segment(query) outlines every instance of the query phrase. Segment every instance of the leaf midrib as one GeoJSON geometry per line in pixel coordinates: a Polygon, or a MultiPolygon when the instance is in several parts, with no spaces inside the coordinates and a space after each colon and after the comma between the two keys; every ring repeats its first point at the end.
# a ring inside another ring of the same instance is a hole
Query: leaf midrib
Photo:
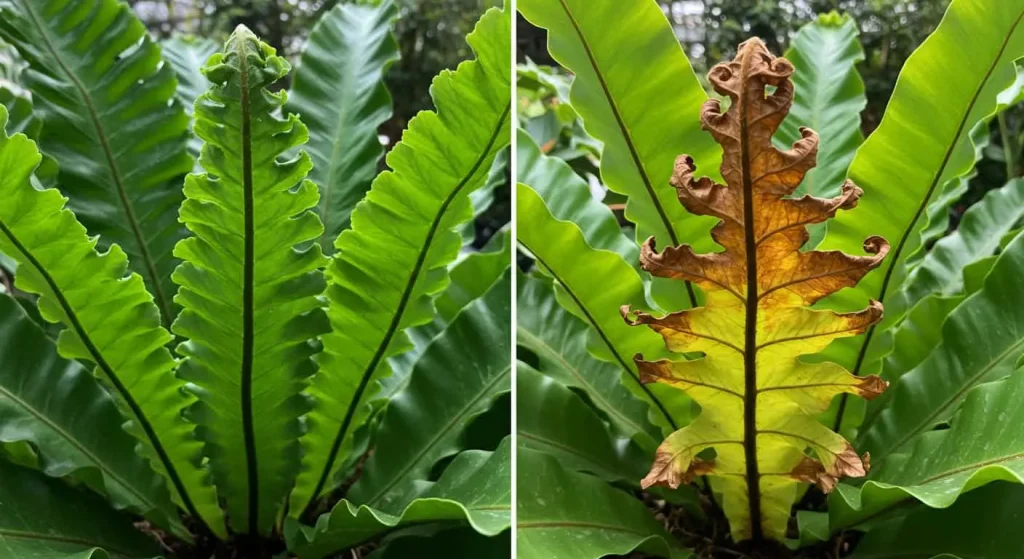
{"type": "Polygon", "coordinates": [[[407,280],[406,285],[391,321],[376,351],[364,371],[356,391],[346,410],[346,414],[333,442],[325,465],[315,488],[310,497],[307,509],[313,504],[324,487],[336,461],[337,454],[350,426],[356,410],[361,405],[361,400],[371,377],[382,359],[393,337],[398,333],[400,321],[409,302],[421,270],[448,208],[473,176],[477,173],[490,152],[504,126],[511,109],[511,99],[505,106],[495,124],[491,136],[472,166],[443,201],[437,212],[424,240],[421,250],[407,280]]]}
{"type": "Polygon", "coordinates": [[[39,31],[44,41],[44,45],[63,72],[78,91],[85,107],[88,111],[90,120],[94,126],[109,169],[128,222],[144,262],[153,291],[153,295],[161,311],[161,322],[167,328],[171,315],[171,308],[165,295],[153,259],[138,223],[132,204],[127,195],[122,175],[113,154],[104,128],[92,99],[91,92],[70,69],[58,53],[46,29],[42,24],[30,3],[22,0],[22,4],[32,23],[39,31]]]}
{"type": "Polygon", "coordinates": [[[0,528],[0,538],[5,538],[22,539],[54,542],[76,544],[84,546],[97,548],[115,553],[125,557],[132,557],[134,554],[124,550],[116,548],[104,542],[98,542],[83,538],[68,536],[60,536],[48,533],[35,532],[0,528]]]}
{"type": "Polygon", "coordinates": [[[252,404],[253,387],[254,333],[254,203],[252,168],[251,112],[249,93],[249,83],[246,41],[243,35],[237,39],[236,54],[239,58],[242,156],[244,221],[243,291],[242,295],[241,386],[241,400],[244,444],[246,457],[247,477],[248,530],[251,535],[259,532],[259,503],[258,460],[255,442],[255,431],[252,404]]]}

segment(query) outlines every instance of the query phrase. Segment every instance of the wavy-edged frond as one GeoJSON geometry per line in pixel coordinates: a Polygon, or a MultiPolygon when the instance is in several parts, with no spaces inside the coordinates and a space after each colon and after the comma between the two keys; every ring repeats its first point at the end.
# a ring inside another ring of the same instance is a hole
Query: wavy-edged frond
{"type": "Polygon", "coordinates": [[[116,242],[129,255],[131,268],[139,273],[152,293],[166,325],[174,316],[171,273],[176,265],[171,253],[182,232],[176,213],[182,197],[180,180],[192,165],[186,150],[188,120],[182,107],[173,101],[176,80],[170,67],[162,64],[160,48],[151,41],[146,30],[127,4],[114,0],[3,0],[0,4],[0,37],[14,45],[29,65],[20,78],[30,92],[43,126],[40,149],[56,159],[60,167],[60,189],[69,199],[69,206],[91,235],[99,235],[99,246],[105,249],[116,242]]]}
{"type": "Polygon", "coordinates": [[[435,483],[424,483],[425,488],[420,497],[410,503],[396,514],[389,514],[365,505],[357,506],[346,500],[339,501],[330,512],[319,517],[314,527],[303,526],[293,519],[287,519],[286,534],[290,549],[302,559],[318,559],[335,554],[373,539],[391,530],[407,525],[444,521],[464,523],[477,532],[486,536],[494,536],[508,529],[511,524],[511,485],[512,437],[505,437],[494,452],[470,450],[459,453],[435,483]]]}
{"type": "Polygon", "coordinates": [[[366,420],[381,377],[391,374],[387,359],[410,347],[403,329],[431,321],[434,313],[431,297],[446,288],[448,264],[456,258],[461,242],[455,228],[472,217],[469,193],[483,185],[494,157],[510,140],[510,18],[507,10],[492,9],[485,13],[467,40],[477,57],[443,73],[434,80],[431,90],[438,112],[421,112],[410,124],[399,144],[388,154],[387,161],[393,171],[380,175],[352,215],[353,228],[343,232],[335,242],[339,253],[329,265],[328,312],[333,330],[323,338],[324,350],[310,391],[317,403],[308,418],[309,432],[303,439],[304,468],[293,494],[291,511],[298,514],[322,492],[336,486],[336,475],[349,451],[356,428],[366,420]]]}
{"type": "Polygon", "coordinates": [[[341,3],[325,13],[311,31],[294,74],[287,110],[298,113],[309,128],[310,138],[306,148],[314,164],[310,177],[320,188],[318,212],[325,229],[319,244],[326,255],[334,252],[333,240],[350,225],[350,213],[369,189],[378,169],[378,162],[385,152],[378,138],[378,127],[392,115],[392,100],[383,80],[388,69],[399,57],[398,46],[392,33],[392,24],[399,13],[392,0],[384,0],[374,4],[341,3]]]}
{"type": "Polygon", "coordinates": [[[848,181],[837,198],[789,197],[816,162],[817,135],[806,127],[790,151],[775,149],[771,138],[786,115],[793,97],[792,66],[787,60],[773,57],[759,39],[743,42],[734,60],[714,67],[708,76],[716,91],[733,101],[723,114],[719,100],[708,100],[701,114],[703,125],[723,147],[722,186],[703,176],[697,180],[692,158],[679,156],[672,181],[680,201],[690,212],[719,218],[711,236],[725,251],[699,255],[689,246],[672,246],[657,254],[652,237],[641,249],[641,265],[655,276],[695,282],[706,294],[706,305],[660,317],[622,310],[631,323],[649,325],[675,354],[700,353],[696,360],[635,360],[645,382],[661,382],[684,391],[700,405],[701,413],[692,423],[670,435],[660,447],[643,487],[660,484],[676,487],[698,475],[712,475],[715,489],[723,494],[723,505],[734,540],[784,539],[791,507],[797,496],[797,482],[814,482],[828,492],[839,478],[865,476],[869,466],[845,439],[820,424],[815,417],[828,407],[833,397],[846,392],[871,398],[886,388],[878,377],[857,378],[835,363],[806,363],[799,356],[821,352],[832,340],[861,333],[881,318],[882,306],[875,302],[862,311],[846,314],[808,308],[823,297],[856,283],[882,261],[889,245],[878,236],[865,241],[869,256],[852,256],[837,252],[801,251],[809,236],[806,225],[827,221],[837,210],[853,207],[862,191],[848,181]],[[698,458],[698,454],[712,447],[716,453],[714,460],[698,458]]]}
{"type": "Polygon", "coordinates": [[[193,235],[179,242],[173,253],[183,261],[172,278],[181,287],[175,300],[183,308],[172,329],[187,340],[177,347],[184,358],[179,372],[200,399],[191,410],[204,443],[216,484],[236,531],[269,533],[299,467],[300,416],[310,408],[302,392],[314,370],[312,340],[329,329],[318,299],[326,284],[319,269],[326,263],[317,244],[298,249],[320,235],[323,228],[314,212],[318,196],[314,183],[304,179],[312,164],[304,151],[287,161],[283,155],[304,143],[308,133],[296,115],[276,116],[286,99],[285,93],[271,93],[267,87],[286,75],[291,66],[241,25],[228,40],[222,52],[212,56],[202,71],[213,85],[196,101],[196,133],[205,142],[199,162],[206,172],[187,176],[180,218],[193,235]]]}
{"type": "MultiPolygon", "coordinates": [[[[85,229],[64,206],[66,199],[55,189],[38,190],[31,184],[31,176],[41,157],[35,145],[22,134],[11,137],[0,135],[0,230],[0,250],[19,263],[16,285],[21,290],[39,295],[39,310],[45,321],[65,324],[57,342],[61,356],[95,364],[96,374],[116,398],[128,420],[125,428],[141,442],[137,450],[170,482],[172,497],[190,514],[207,523],[213,532],[224,534],[222,515],[205,471],[198,466],[202,445],[194,438],[193,427],[182,418],[182,410],[193,400],[182,393],[185,383],[174,376],[175,362],[166,346],[173,336],[160,326],[160,314],[138,273],[128,274],[127,256],[116,244],[103,254],[96,251],[96,240],[89,238],[85,229]]],[[[0,109],[0,129],[6,121],[6,109],[0,109]]]]}

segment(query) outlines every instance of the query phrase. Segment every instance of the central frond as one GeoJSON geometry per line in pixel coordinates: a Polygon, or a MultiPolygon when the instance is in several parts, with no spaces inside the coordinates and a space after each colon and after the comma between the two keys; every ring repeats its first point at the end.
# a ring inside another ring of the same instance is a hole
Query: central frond
{"type": "Polygon", "coordinates": [[[835,339],[859,334],[881,318],[882,304],[873,301],[864,311],[846,314],[808,308],[827,295],[853,285],[883,260],[889,244],[879,237],[868,238],[863,247],[871,256],[850,256],[839,252],[799,251],[809,237],[805,226],[826,221],[838,210],[853,208],[862,191],[848,180],[836,198],[790,197],[816,162],[818,136],[804,127],[799,140],[787,152],[773,148],[772,137],[788,112],[793,99],[792,66],[786,59],[773,57],[758,38],[742,43],[735,60],[715,66],[708,75],[715,89],[733,102],[723,114],[719,100],[708,100],[702,109],[701,122],[725,151],[721,169],[726,185],[718,185],[706,177],[695,178],[693,160],[686,155],[678,157],[672,182],[684,207],[693,214],[715,216],[721,220],[711,233],[724,252],[698,255],[688,246],[669,247],[658,254],[651,239],[641,248],[642,267],[655,276],[695,282],[706,294],[705,306],[658,317],[622,310],[633,324],[647,324],[661,335],[672,352],[703,354],[694,360],[636,361],[643,381],[667,383],[686,391],[702,408],[697,420],[669,436],[659,447],[654,465],[642,485],[666,484],[674,488],[698,475],[713,475],[714,489],[722,494],[734,539],[783,538],[799,482],[814,482],[828,492],[840,477],[865,475],[869,467],[867,456],[860,458],[849,442],[817,421],[835,395],[849,393],[871,398],[882,392],[887,384],[877,377],[856,377],[835,363],[805,363],[799,356],[820,352],[835,339]]]}

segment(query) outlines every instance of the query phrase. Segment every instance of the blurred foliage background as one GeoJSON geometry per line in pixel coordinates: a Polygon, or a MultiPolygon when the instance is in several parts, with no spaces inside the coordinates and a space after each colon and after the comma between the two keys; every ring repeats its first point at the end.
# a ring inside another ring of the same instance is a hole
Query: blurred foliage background
{"type": "MultiPolygon", "coordinates": [[[[444,69],[452,68],[473,55],[464,39],[487,8],[501,6],[502,0],[393,0],[400,11],[394,28],[401,59],[389,69],[386,80],[394,105],[393,115],[380,129],[389,147],[398,142],[410,119],[420,111],[434,107],[429,92],[431,80],[444,69]]],[[[126,0],[157,40],[177,35],[197,35],[223,42],[237,25],[244,24],[294,63],[298,60],[310,31],[323,14],[339,3],[372,3],[377,0],[126,0]]],[[[499,158],[496,180],[505,179],[495,187],[493,203],[475,220],[475,247],[480,248],[511,219],[510,180],[505,158],[499,158]]],[[[288,87],[286,79],[279,84],[288,87]]]]}
{"type": "MultiPolygon", "coordinates": [[[[783,54],[800,28],[820,15],[834,11],[849,14],[857,23],[865,58],[857,67],[865,84],[867,105],[860,116],[865,137],[878,126],[904,62],[941,21],[950,0],[657,0],[701,79],[712,65],[734,57],[736,46],[748,37],[759,36],[775,54],[783,54]]],[[[1021,147],[1024,143],[1024,113],[1018,106],[1003,113],[990,124],[988,144],[967,192],[951,210],[950,228],[954,228],[964,210],[979,199],[989,190],[1003,185],[1011,178],[1021,176],[1021,147]]],[[[522,95],[544,95],[545,88],[557,104],[554,83],[537,90],[537,66],[556,66],[547,51],[545,32],[533,26],[520,16],[517,21],[518,61],[520,65],[520,116],[525,109],[534,113],[519,121],[536,137],[541,127],[555,119],[538,110],[540,98],[524,99],[522,95]],[[542,115],[542,120],[530,120],[542,115]]],[[[588,139],[581,128],[553,149],[569,150],[564,158],[584,176],[596,171],[595,162],[601,146],[588,146],[588,139]],[[589,162],[581,156],[580,148],[593,152],[589,162]]],[[[544,72],[541,77],[546,81],[559,80],[557,69],[553,74],[544,72]]],[[[616,199],[605,200],[614,207],[616,199]]],[[[569,87],[566,80],[560,87],[569,87]]]]}

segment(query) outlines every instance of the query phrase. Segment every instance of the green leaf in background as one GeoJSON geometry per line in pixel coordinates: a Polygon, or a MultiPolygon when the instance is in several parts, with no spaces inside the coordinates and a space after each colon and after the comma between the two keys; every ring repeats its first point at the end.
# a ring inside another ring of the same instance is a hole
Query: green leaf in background
{"type": "MultiPolygon", "coordinates": [[[[194,102],[208,89],[208,82],[200,71],[210,56],[219,51],[220,45],[211,39],[189,36],[177,36],[160,42],[164,59],[173,69],[177,77],[178,83],[175,96],[184,109],[190,120],[190,132],[193,126],[191,122],[194,114],[194,102]]],[[[203,143],[202,139],[192,133],[188,140],[188,151],[193,158],[198,160],[203,143]]],[[[201,168],[196,160],[195,172],[201,172],[201,168]]]]}
{"type": "Polygon", "coordinates": [[[947,508],[963,493],[996,480],[1024,483],[1024,405],[1024,368],[1005,379],[985,384],[970,390],[951,420],[950,429],[931,431],[918,436],[903,454],[894,454],[871,471],[868,481],[860,489],[842,484],[829,500],[829,508],[832,530],[865,524],[884,515],[911,498],[934,508],[947,508]]]}
{"type": "MultiPolygon", "coordinates": [[[[103,254],[96,252],[96,241],[64,206],[65,200],[56,189],[36,190],[30,179],[41,157],[34,143],[21,134],[10,137],[0,133],[0,223],[0,250],[19,263],[16,286],[23,291],[39,295],[39,311],[46,321],[66,325],[58,340],[58,350],[64,358],[85,360],[96,365],[96,373],[118,400],[129,420],[126,429],[143,443],[140,450],[153,467],[170,481],[173,499],[198,520],[204,521],[216,534],[224,534],[222,514],[205,471],[198,466],[202,443],[194,438],[193,427],[182,419],[181,412],[192,400],[182,392],[185,383],[174,376],[175,361],[166,347],[173,336],[160,326],[160,314],[138,273],[129,274],[126,254],[116,244],[103,254]]],[[[0,129],[6,122],[6,109],[0,108],[0,129]]]]}
{"type": "Polygon", "coordinates": [[[74,361],[65,360],[58,356],[55,345],[10,296],[0,294],[0,442],[29,441],[38,452],[40,471],[52,477],[73,476],[108,498],[113,506],[148,516],[161,526],[171,528],[179,535],[187,534],[170,499],[166,483],[133,451],[136,441],[121,428],[124,419],[111,399],[87,370],[74,361]]]}
{"type": "MultiPolygon", "coordinates": [[[[570,96],[571,104],[583,120],[587,132],[604,145],[601,156],[601,179],[611,191],[627,196],[626,218],[635,224],[639,242],[653,235],[658,246],[691,244],[697,252],[707,252],[717,247],[708,234],[716,219],[691,215],[678,203],[675,189],[669,185],[676,157],[685,153],[694,158],[699,171],[717,178],[722,151],[698,123],[702,104],[707,98],[659,4],[646,0],[621,0],[613,2],[595,2],[588,0],[519,0],[517,7],[528,21],[548,31],[548,48],[553,58],[574,75],[570,96]]],[[[670,311],[697,305],[697,300],[688,283],[688,292],[668,283],[656,282],[658,303],[670,311]]]]}
{"type": "Polygon", "coordinates": [[[537,192],[521,183],[517,189],[517,242],[534,257],[540,271],[556,280],[556,293],[560,304],[594,329],[589,349],[599,358],[615,365],[622,371],[623,381],[630,390],[647,401],[651,407],[649,420],[662,428],[673,431],[686,424],[690,418],[691,405],[683,392],[663,384],[642,385],[632,357],[639,353],[652,356],[664,354],[664,344],[660,336],[647,328],[631,328],[622,318],[618,309],[625,304],[645,306],[644,287],[638,272],[616,253],[590,248],[577,224],[555,219],[537,192]]]}
{"type": "Polygon", "coordinates": [[[486,536],[494,536],[509,529],[511,522],[511,437],[503,440],[494,452],[471,450],[459,454],[445,470],[437,482],[429,486],[420,497],[412,502],[397,516],[378,511],[365,505],[357,507],[346,500],[340,501],[331,512],[320,516],[315,527],[303,526],[293,519],[287,519],[286,532],[290,549],[302,559],[318,559],[379,537],[396,527],[442,521],[455,521],[466,522],[477,532],[486,536]]]}
{"type": "Polygon", "coordinates": [[[634,552],[675,559],[686,559],[692,557],[691,553],[679,547],[674,537],[666,532],[662,525],[640,500],[590,475],[565,470],[554,457],[521,447],[517,453],[517,541],[518,559],[597,559],[610,555],[628,555],[634,552]]]}
{"type": "MultiPolygon", "coordinates": [[[[9,136],[18,133],[23,133],[30,139],[38,143],[42,128],[42,122],[35,113],[33,105],[29,97],[18,94],[6,87],[0,87],[0,103],[7,108],[9,117],[6,127],[6,131],[9,136]]],[[[33,174],[43,188],[52,188],[57,187],[58,168],[55,160],[47,154],[42,154],[42,161],[33,174]]]]}
{"type": "Polygon", "coordinates": [[[521,129],[517,129],[517,181],[528,186],[538,194],[556,219],[573,222],[581,228],[587,244],[596,249],[607,250],[618,253],[630,264],[639,264],[639,249],[636,243],[623,233],[615,216],[609,208],[594,198],[586,181],[561,159],[544,155],[530,136],[521,129]]]}
{"type": "Polygon", "coordinates": [[[304,152],[286,161],[284,154],[304,143],[308,133],[296,115],[277,116],[286,95],[270,93],[269,86],[286,75],[291,66],[244,26],[239,26],[225,44],[223,52],[213,55],[203,70],[212,87],[196,101],[196,134],[205,141],[199,162],[206,172],[187,176],[180,219],[193,235],[179,242],[173,254],[182,260],[172,279],[181,287],[175,300],[183,309],[173,325],[174,333],[186,339],[176,349],[184,359],[178,372],[198,398],[189,415],[198,424],[220,497],[224,500],[235,531],[269,534],[281,504],[291,489],[300,464],[300,418],[310,407],[302,392],[315,370],[311,340],[330,330],[318,298],[326,286],[320,269],[326,261],[317,245],[296,249],[321,235],[322,226],[314,211],[318,195],[315,184],[304,179],[312,163],[304,152]]]}
{"type": "Polygon", "coordinates": [[[0,537],[0,552],[5,557],[21,559],[136,559],[156,557],[160,551],[151,539],[134,528],[131,517],[117,513],[109,508],[101,498],[83,490],[70,487],[59,481],[22,467],[0,460],[0,537]]]}
{"type": "Polygon", "coordinates": [[[849,289],[829,298],[833,306],[845,309],[861,308],[868,298],[880,300],[886,308],[884,321],[850,343],[834,345],[830,357],[860,375],[877,373],[881,359],[892,343],[872,343],[872,338],[899,320],[908,309],[896,307],[892,295],[903,282],[906,272],[904,262],[920,245],[919,231],[926,208],[945,183],[968,172],[974,164],[974,147],[968,136],[976,124],[989,118],[997,107],[997,95],[1015,81],[1014,60],[1024,55],[1024,4],[999,0],[953,0],[940,25],[906,61],[880,125],[862,145],[850,166],[849,177],[865,191],[856,210],[841,213],[829,223],[828,233],[819,248],[857,254],[866,238],[876,234],[888,240],[893,247],[885,263],[862,280],[857,289],[849,289]]]}
{"type": "Polygon", "coordinates": [[[930,559],[940,557],[951,557],[967,559],[988,559],[1024,557],[1024,541],[1019,530],[1024,523],[1024,486],[1001,483],[994,483],[963,496],[947,510],[921,510],[902,519],[894,519],[871,530],[857,545],[852,559],[889,559],[895,557],[910,559],[930,559]]]}
{"type": "Polygon", "coordinates": [[[392,63],[398,60],[399,50],[391,29],[398,12],[392,0],[384,0],[377,3],[354,4],[342,3],[325,13],[311,31],[295,71],[286,109],[299,115],[309,128],[310,138],[306,148],[314,164],[310,178],[320,189],[318,212],[325,228],[319,243],[326,255],[334,252],[334,238],[350,226],[350,213],[369,189],[384,151],[378,137],[378,127],[392,115],[392,101],[383,79],[392,63]]]}
{"type": "Polygon", "coordinates": [[[496,397],[510,390],[511,321],[510,274],[506,273],[503,279],[494,284],[485,296],[469,304],[425,350],[413,369],[407,387],[391,399],[376,436],[374,453],[366,463],[360,477],[345,497],[353,503],[366,504],[382,511],[397,514],[418,496],[435,463],[460,451],[465,427],[477,416],[487,411],[496,397]]]}
{"type": "Polygon", "coordinates": [[[551,377],[542,374],[523,362],[518,362],[516,376],[517,390],[516,439],[518,446],[554,456],[568,470],[590,472],[609,482],[622,481],[631,486],[639,486],[639,480],[645,476],[653,459],[651,455],[642,451],[628,440],[615,437],[594,410],[587,405],[577,394],[551,377]]]}
{"type": "Polygon", "coordinates": [[[323,338],[324,350],[310,392],[315,397],[315,409],[307,416],[309,430],[303,439],[304,467],[292,496],[290,510],[299,515],[319,494],[336,486],[338,472],[350,452],[353,434],[371,413],[380,378],[391,374],[387,359],[410,348],[404,329],[429,322],[435,314],[430,298],[447,287],[447,266],[456,258],[461,242],[455,228],[473,217],[469,193],[483,185],[495,156],[510,140],[510,17],[507,11],[492,9],[484,14],[467,40],[477,58],[435,78],[431,89],[438,112],[421,112],[411,122],[402,139],[386,157],[391,171],[378,176],[367,196],[352,213],[352,227],[341,234],[334,245],[340,252],[330,264],[328,295],[332,332],[323,338]]]}
{"type": "Polygon", "coordinates": [[[966,299],[950,313],[942,327],[942,343],[913,370],[900,377],[899,382],[889,388],[892,393],[887,404],[871,427],[862,433],[862,443],[857,448],[870,452],[876,462],[907,447],[916,437],[948,419],[967,391],[977,384],[1001,378],[1012,372],[1018,359],[1024,352],[1024,290],[1020,290],[1020,279],[1024,274],[1024,235],[1018,235],[999,257],[987,277],[983,288],[966,299]]]}
{"type": "MultiPolygon", "coordinates": [[[[775,136],[775,142],[787,149],[800,138],[799,127],[808,127],[819,134],[818,165],[809,171],[793,195],[798,196],[806,194],[827,198],[838,194],[854,154],[863,141],[860,125],[860,113],[866,105],[864,84],[855,66],[865,59],[858,38],[858,27],[851,17],[833,12],[820,16],[800,29],[784,56],[796,67],[792,78],[795,88],[795,95],[791,109],[775,136]]],[[[814,248],[824,235],[828,223],[808,227],[812,237],[807,246],[814,248]]]]}
{"type": "Polygon", "coordinates": [[[557,303],[555,290],[550,281],[542,277],[520,275],[517,284],[517,343],[520,347],[519,359],[523,359],[522,347],[532,353],[536,358],[539,371],[566,386],[582,390],[587,398],[618,435],[636,440],[641,447],[653,452],[663,436],[662,431],[649,421],[650,405],[621,384],[623,371],[620,365],[598,360],[591,356],[587,349],[589,326],[557,303]]]}
{"type": "Polygon", "coordinates": [[[175,77],[170,65],[162,65],[161,52],[127,4],[114,0],[3,0],[0,4],[0,37],[14,45],[30,66],[20,77],[30,92],[43,127],[40,149],[55,158],[60,167],[59,186],[69,198],[68,204],[91,235],[99,235],[101,249],[116,243],[129,255],[131,268],[140,274],[153,295],[166,326],[176,313],[171,302],[175,291],[169,277],[177,263],[170,253],[183,232],[177,221],[177,210],[182,198],[181,179],[193,166],[186,149],[188,119],[180,104],[172,102],[175,92],[175,77]]]}

